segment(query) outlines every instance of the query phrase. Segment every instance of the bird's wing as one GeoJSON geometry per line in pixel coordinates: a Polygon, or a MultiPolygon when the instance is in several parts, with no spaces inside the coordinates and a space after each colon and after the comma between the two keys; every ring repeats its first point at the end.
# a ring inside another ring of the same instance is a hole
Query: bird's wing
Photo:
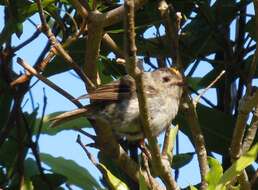
{"type": "Polygon", "coordinates": [[[87,107],[83,108],[81,108],[66,112],[59,115],[55,117],[50,119],[50,121],[52,121],[51,125],[49,126],[51,127],[55,127],[60,125],[64,123],[81,117],[85,115],[88,111],[87,107]]]}
{"type": "Polygon", "coordinates": [[[89,98],[93,100],[112,101],[120,100],[124,98],[129,98],[135,94],[135,82],[133,78],[128,75],[126,75],[120,79],[104,85],[100,86],[88,94],[81,96],[77,99],[80,99],[89,98]]]}
{"type": "MultiPolygon", "coordinates": [[[[135,81],[131,76],[127,75],[120,79],[107,84],[101,86],[94,90],[88,94],[79,97],[78,99],[80,99],[89,98],[93,100],[108,101],[115,101],[123,99],[127,99],[133,96],[136,96],[136,86],[135,81]]],[[[145,93],[149,95],[153,95],[157,94],[157,89],[151,85],[146,84],[145,87],[145,93]]]]}

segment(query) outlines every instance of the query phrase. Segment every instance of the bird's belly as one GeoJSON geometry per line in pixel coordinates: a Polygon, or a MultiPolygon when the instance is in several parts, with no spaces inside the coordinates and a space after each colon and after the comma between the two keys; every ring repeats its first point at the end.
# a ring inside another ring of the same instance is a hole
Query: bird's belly
{"type": "MultiPolygon", "coordinates": [[[[111,127],[115,133],[121,136],[124,136],[130,140],[132,135],[133,136],[138,136],[138,133],[141,133],[141,130],[139,116],[139,111],[138,100],[135,98],[126,101],[124,100],[120,102],[113,103],[108,105],[99,113],[97,117],[106,123],[107,123],[107,125],[111,127]]],[[[143,136],[142,134],[139,136],[143,136]]]]}
{"type": "MultiPolygon", "coordinates": [[[[103,109],[99,115],[99,118],[110,126],[117,135],[126,137],[129,140],[136,140],[141,139],[144,137],[141,125],[139,110],[138,101],[135,97],[134,99],[129,99],[128,101],[124,101],[124,100],[119,103],[114,103],[107,106],[103,109]]],[[[151,135],[155,136],[162,132],[170,124],[172,120],[175,116],[177,112],[177,106],[172,106],[178,104],[176,99],[172,99],[170,100],[159,97],[155,97],[150,100],[147,100],[149,109],[148,110],[151,130],[153,134],[151,135]],[[169,104],[170,106],[164,105],[169,104]]]]}
{"type": "Polygon", "coordinates": [[[149,107],[149,112],[150,122],[152,134],[154,136],[156,136],[166,129],[169,126],[176,115],[178,111],[178,100],[175,98],[167,99],[169,98],[159,98],[159,101],[152,101],[152,102],[149,107]]]}

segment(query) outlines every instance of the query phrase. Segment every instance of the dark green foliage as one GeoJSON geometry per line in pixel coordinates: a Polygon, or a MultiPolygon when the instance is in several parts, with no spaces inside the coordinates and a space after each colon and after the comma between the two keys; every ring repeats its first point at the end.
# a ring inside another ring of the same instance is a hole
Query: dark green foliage
{"type": "MultiPolygon", "coordinates": [[[[204,135],[208,153],[216,152],[222,156],[228,157],[237,115],[238,102],[243,97],[248,75],[251,71],[251,64],[254,58],[254,52],[256,45],[256,33],[255,18],[251,9],[252,1],[248,0],[235,1],[231,0],[216,0],[211,6],[211,1],[205,0],[167,0],[168,4],[174,5],[170,10],[170,19],[174,22],[175,16],[173,11],[180,12],[182,16],[179,40],[179,50],[183,65],[183,71],[190,70],[192,63],[196,64],[196,70],[201,70],[200,76],[192,75],[186,76],[186,83],[194,92],[206,88],[224,69],[227,73],[211,87],[215,89],[215,97],[211,101],[214,105],[207,106],[203,104],[198,104],[196,110],[200,126],[204,135]],[[231,24],[239,21],[239,17],[244,17],[245,22],[238,28],[231,24]],[[208,64],[213,68],[208,72],[202,69],[208,64]],[[231,90],[235,86],[235,91],[231,90]]],[[[64,185],[75,185],[84,189],[102,188],[99,182],[91,176],[90,172],[73,161],[39,152],[38,145],[35,137],[42,134],[49,135],[55,135],[65,130],[88,128],[92,127],[90,121],[83,117],[63,124],[56,128],[48,128],[51,122],[49,119],[61,113],[59,112],[45,114],[43,119],[38,113],[38,107],[29,113],[23,111],[24,96],[29,90],[32,85],[31,81],[14,87],[9,84],[19,76],[13,68],[16,52],[12,40],[14,35],[19,38],[24,34],[24,22],[30,19],[38,13],[36,1],[22,0],[0,0],[0,5],[4,7],[4,25],[0,35],[0,189],[18,189],[23,175],[25,189],[48,189],[51,185],[53,189],[63,189],[64,185]],[[39,160],[50,167],[50,169],[40,168],[39,160]],[[46,177],[42,177],[42,170],[46,177]],[[41,158],[36,158],[38,154],[41,158]]],[[[158,8],[159,1],[150,1],[136,11],[136,35],[137,55],[144,59],[146,68],[152,70],[160,65],[155,61],[163,59],[166,67],[175,63],[170,59],[175,50],[170,49],[171,45],[164,29],[165,20],[161,17],[158,8]],[[145,36],[145,31],[152,31],[151,36],[145,36]],[[148,64],[146,60],[151,60],[148,64]]],[[[79,31],[75,29],[82,24],[82,19],[70,0],[42,0],[47,22],[62,45],[79,31]]],[[[111,49],[103,40],[99,50],[100,54],[96,63],[101,83],[105,84],[126,74],[125,65],[117,63],[116,59],[122,57],[124,38],[124,24],[122,21],[105,27],[103,33],[108,33],[122,52],[117,52],[111,49]],[[110,58],[110,53],[114,54],[115,58],[110,58]]],[[[76,64],[81,68],[88,63],[85,57],[87,30],[84,30],[78,38],[65,48],[76,64]]],[[[53,57],[41,74],[47,78],[73,69],[60,54],[53,57]]],[[[137,186],[133,180],[122,171],[115,162],[100,152],[98,158],[108,171],[131,187],[137,186]]],[[[220,164],[210,157],[210,164],[211,170],[207,178],[213,188],[219,183],[218,179],[212,182],[213,178],[221,178],[226,181],[238,172],[231,168],[224,179],[220,164]]],[[[97,8],[100,12],[105,13],[120,6],[120,2],[115,0],[97,1],[88,0],[89,9],[97,8]]],[[[190,140],[194,144],[190,127],[185,118],[185,113],[181,110],[173,124],[179,124],[179,128],[190,140]]],[[[173,156],[172,169],[179,169],[186,165],[192,160],[194,153],[186,153],[173,156]]],[[[50,44],[35,63],[39,64],[46,55],[50,48],[50,44]]],[[[243,157],[242,160],[248,161],[247,165],[239,165],[244,168],[255,159],[243,157]]],[[[255,68],[253,79],[258,77],[258,67],[255,68]]],[[[100,180],[104,186],[108,186],[105,178],[100,180]]],[[[257,133],[255,141],[257,143],[257,133]]],[[[140,181],[142,186],[145,184],[140,181]]]]}

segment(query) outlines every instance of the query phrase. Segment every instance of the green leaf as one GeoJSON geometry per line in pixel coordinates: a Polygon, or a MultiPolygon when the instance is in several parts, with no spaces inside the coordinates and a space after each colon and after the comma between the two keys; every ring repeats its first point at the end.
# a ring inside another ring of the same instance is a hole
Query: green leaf
{"type": "Polygon", "coordinates": [[[118,78],[127,74],[126,70],[125,65],[119,64],[115,62],[117,61],[106,58],[108,57],[101,56],[101,61],[103,65],[102,71],[103,75],[109,76],[112,77],[110,76],[117,78],[118,78]]]}
{"type": "Polygon", "coordinates": [[[200,77],[187,77],[186,80],[188,85],[192,88],[197,91],[202,88],[206,87],[207,86],[200,85],[200,81],[203,79],[200,77]]]}
{"type": "Polygon", "coordinates": [[[31,158],[27,158],[24,162],[25,173],[25,177],[26,179],[30,179],[32,176],[39,175],[38,167],[37,166],[36,161],[31,158]]]}
{"type": "Polygon", "coordinates": [[[21,189],[24,190],[34,190],[35,189],[31,180],[27,180],[25,179],[21,189]]]}
{"type": "MultiPolygon", "coordinates": [[[[204,135],[207,151],[211,152],[215,152],[221,154],[227,153],[228,152],[228,148],[230,144],[235,122],[233,116],[229,114],[226,114],[214,108],[214,109],[210,108],[199,103],[197,106],[197,112],[200,125],[201,128],[204,135]]],[[[192,133],[191,133],[189,124],[188,124],[184,118],[186,117],[183,112],[180,112],[177,116],[175,122],[180,124],[178,125],[180,126],[184,126],[179,129],[183,132],[183,133],[187,135],[193,144],[193,142],[192,133]]]]}
{"type": "Polygon", "coordinates": [[[256,159],[258,155],[258,143],[256,143],[250,150],[243,155],[236,161],[233,163],[229,169],[227,169],[219,181],[218,185],[216,186],[216,190],[220,190],[224,188],[233,178],[237,176],[247,167],[253,163],[256,159]]]}
{"type": "Polygon", "coordinates": [[[1,166],[0,169],[0,182],[1,186],[6,186],[3,184],[7,183],[8,179],[6,175],[6,173],[5,168],[1,166]]]}
{"type": "Polygon", "coordinates": [[[176,137],[178,133],[178,125],[175,127],[171,128],[169,133],[168,136],[169,141],[168,142],[167,155],[170,161],[171,161],[172,155],[172,151],[170,150],[173,150],[174,145],[176,138],[176,137]]]}
{"type": "Polygon", "coordinates": [[[246,32],[248,32],[250,36],[251,38],[252,36],[252,39],[256,41],[255,25],[255,20],[254,15],[247,23],[245,27],[246,32]]]}
{"type": "MultiPolygon", "coordinates": [[[[222,67],[217,67],[215,68],[206,74],[201,80],[198,85],[204,87],[206,87],[214,81],[222,71],[222,67]]],[[[212,88],[221,86],[223,84],[224,80],[224,76],[222,76],[212,87],[212,88]]]]}
{"type": "Polygon", "coordinates": [[[191,185],[189,186],[190,190],[199,190],[197,188],[191,185]]]}
{"type": "Polygon", "coordinates": [[[208,184],[208,190],[214,190],[214,189],[218,183],[223,174],[223,169],[219,162],[219,160],[218,162],[215,158],[209,157],[208,156],[208,161],[210,169],[208,173],[205,177],[206,180],[208,184]]]}
{"type": "Polygon", "coordinates": [[[122,170],[115,161],[101,151],[98,154],[98,158],[100,163],[104,164],[107,169],[115,176],[120,179],[124,182],[130,187],[134,187],[135,183],[125,172],[125,171],[122,170]]]}
{"type": "Polygon", "coordinates": [[[62,157],[54,157],[48,154],[42,153],[40,155],[41,160],[46,164],[51,167],[51,169],[54,173],[58,173],[67,177],[67,181],[69,184],[73,184],[84,189],[101,189],[100,185],[98,183],[91,175],[86,169],[80,166],[72,160],[65,159],[62,157]]]}
{"type": "Polygon", "coordinates": [[[94,1],[93,0],[89,0],[88,3],[89,6],[92,10],[93,8],[93,3],[94,1]]]}
{"type": "Polygon", "coordinates": [[[4,80],[0,75],[0,89],[1,93],[0,100],[0,111],[1,115],[0,120],[0,129],[6,126],[9,116],[12,103],[13,97],[12,93],[11,95],[11,91],[7,86],[7,84],[5,84],[4,80]]]}
{"type": "Polygon", "coordinates": [[[67,178],[65,176],[55,173],[51,174],[45,174],[45,179],[46,177],[47,182],[43,179],[41,175],[36,175],[31,178],[32,180],[33,185],[34,189],[41,190],[45,190],[50,188],[49,186],[51,185],[52,188],[56,189],[65,182],[67,181],[67,178]]]}
{"type": "Polygon", "coordinates": [[[113,190],[129,190],[128,186],[122,181],[110,172],[105,166],[105,165],[100,163],[98,166],[99,166],[101,170],[103,175],[104,175],[104,177],[108,183],[110,188],[113,190]]]}
{"type": "Polygon", "coordinates": [[[191,152],[189,153],[184,153],[176,155],[174,155],[172,163],[172,168],[174,169],[178,169],[184,166],[190,162],[192,160],[195,153],[191,152]]]}
{"type": "Polygon", "coordinates": [[[101,84],[106,84],[112,81],[113,81],[113,78],[109,75],[105,75],[107,74],[103,73],[103,71],[105,68],[104,64],[103,63],[103,59],[99,59],[97,63],[98,71],[99,71],[99,75],[101,80],[101,84]]]}
{"type": "Polygon", "coordinates": [[[2,145],[0,151],[0,164],[4,166],[11,170],[13,169],[10,169],[14,167],[14,163],[17,158],[18,154],[19,147],[17,143],[14,139],[9,138],[9,139],[5,141],[2,145]]]}
{"type": "MultiPolygon", "coordinates": [[[[84,117],[78,118],[64,123],[59,126],[55,127],[49,127],[51,123],[50,119],[55,117],[60,114],[64,113],[64,111],[62,112],[55,112],[45,116],[44,115],[42,129],[41,134],[55,135],[60,132],[64,130],[69,130],[83,128],[87,127],[91,127],[91,126],[88,120],[84,117]]],[[[36,121],[36,129],[34,130],[34,134],[37,134],[38,129],[41,119],[42,118],[38,118],[36,121]]]]}
{"type": "MultiPolygon", "coordinates": [[[[11,10],[13,15],[15,15],[15,17],[12,17],[4,27],[0,34],[0,45],[7,41],[11,36],[14,33],[16,33],[18,37],[21,35],[22,31],[22,26],[23,22],[31,16],[38,11],[36,3],[32,3],[28,1],[18,1],[9,4],[11,4],[11,7],[9,7],[11,10]]],[[[57,1],[55,0],[43,0],[42,3],[43,8],[46,9],[53,3],[57,1]]]]}
{"type": "MultiPolygon", "coordinates": [[[[68,47],[66,49],[67,53],[72,57],[76,64],[78,64],[81,68],[84,63],[85,59],[85,55],[86,47],[85,39],[80,38],[74,42],[68,47]]],[[[43,75],[47,77],[57,74],[67,71],[71,69],[71,66],[66,62],[62,56],[57,55],[51,62],[52,63],[48,64],[43,73],[43,75]]]]}
{"type": "Polygon", "coordinates": [[[142,190],[148,190],[148,187],[143,176],[141,172],[139,172],[139,189],[142,190]]]}

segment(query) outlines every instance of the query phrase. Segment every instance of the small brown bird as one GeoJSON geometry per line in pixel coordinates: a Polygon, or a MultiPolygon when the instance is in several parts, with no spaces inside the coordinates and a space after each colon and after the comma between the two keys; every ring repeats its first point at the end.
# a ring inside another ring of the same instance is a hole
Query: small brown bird
{"type": "MultiPolygon", "coordinates": [[[[92,120],[98,120],[111,127],[115,134],[125,138],[130,141],[134,141],[145,138],[142,130],[139,109],[138,100],[136,92],[136,87],[134,79],[131,76],[127,75],[120,79],[99,87],[87,95],[80,97],[83,98],[89,98],[94,101],[94,103],[72,111],[64,113],[52,119],[53,121],[52,126],[56,126],[64,122],[84,116],[92,120]]],[[[178,111],[180,100],[183,90],[183,79],[180,73],[175,68],[163,68],[152,72],[145,72],[142,74],[144,79],[144,89],[147,96],[147,103],[150,120],[150,125],[153,136],[157,136],[169,126],[176,115],[178,111]]]]}

